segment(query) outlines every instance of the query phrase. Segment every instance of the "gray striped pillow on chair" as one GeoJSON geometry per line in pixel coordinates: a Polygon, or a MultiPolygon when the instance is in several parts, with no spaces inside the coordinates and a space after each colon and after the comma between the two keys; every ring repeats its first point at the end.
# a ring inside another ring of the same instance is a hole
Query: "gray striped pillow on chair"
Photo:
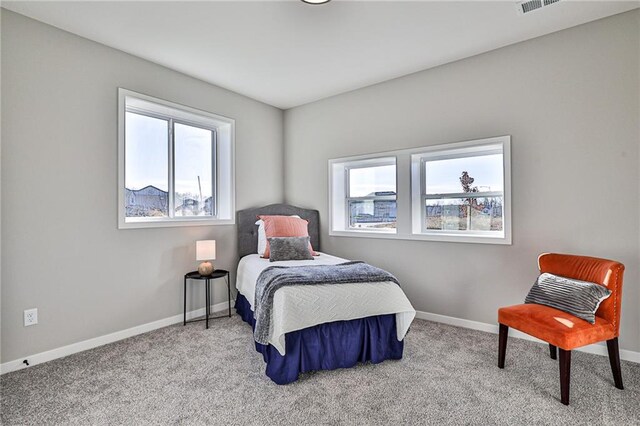
{"type": "Polygon", "coordinates": [[[595,323],[595,314],[601,302],[611,295],[611,291],[604,286],[594,283],[567,278],[548,273],[543,273],[538,278],[525,299],[525,303],[539,304],[549,306],[563,311],[585,320],[593,324],[595,323]]]}

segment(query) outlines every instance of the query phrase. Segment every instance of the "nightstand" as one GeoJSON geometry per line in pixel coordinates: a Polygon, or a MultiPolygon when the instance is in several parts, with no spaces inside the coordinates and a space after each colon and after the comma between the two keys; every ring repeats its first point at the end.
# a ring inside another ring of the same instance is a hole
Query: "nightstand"
{"type": "MultiPolygon", "coordinates": [[[[209,275],[202,275],[196,271],[189,272],[184,277],[184,311],[183,326],[190,322],[205,321],[207,330],[209,328],[210,310],[211,302],[210,298],[211,293],[210,284],[211,280],[221,278],[225,278],[228,291],[228,295],[229,317],[231,317],[231,303],[230,294],[231,292],[230,287],[229,272],[221,269],[216,269],[209,275]],[[187,321],[186,316],[187,285],[187,280],[196,280],[203,281],[205,285],[205,297],[206,301],[205,314],[205,318],[201,319],[187,321]]],[[[219,316],[214,318],[220,318],[219,316]]]]}

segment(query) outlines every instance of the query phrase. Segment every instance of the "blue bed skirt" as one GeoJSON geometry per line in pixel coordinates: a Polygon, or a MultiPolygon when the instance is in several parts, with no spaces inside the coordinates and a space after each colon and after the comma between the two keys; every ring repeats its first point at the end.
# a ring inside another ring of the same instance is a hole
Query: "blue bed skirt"
{"type": "MultiPolygon", "coordinates": [[[[387,359],[401,359],[403,352],[403,341],[397,341],[395,314],[390,314],[345,321],[338,321],[318,325],[285,334],[286,353],[283,357],[272,345],[255,344],[256,350],[263,355],[266,366],[266,375],[278,384],[286,384],[296,381],[300,373],[318,370],[329,370],[352,367],[359,362],[379,363],[387,359]]],[[[234,307],[243,320],[255,328],[255,322],[250,304],[242,294],[238,293],[234,307]]]]}

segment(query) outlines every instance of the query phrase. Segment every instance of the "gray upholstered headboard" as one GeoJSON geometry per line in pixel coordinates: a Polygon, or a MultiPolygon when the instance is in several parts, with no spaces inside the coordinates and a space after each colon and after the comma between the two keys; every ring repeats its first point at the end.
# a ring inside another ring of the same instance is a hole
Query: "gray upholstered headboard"
{"type": "Polygon", "coordinates": [[[316,250],[320,250],[319,233],[319,212],[316,210],[305,209],[285,204],[273,204],[267,206],[256,208],[237,211],[238,247],[238,253],[240,258],[249,254],[257,253],[258,228],[255,224],[258,215],[297,215],[304,219],[308,220],[308,230],[312,246],[316,250]]]}

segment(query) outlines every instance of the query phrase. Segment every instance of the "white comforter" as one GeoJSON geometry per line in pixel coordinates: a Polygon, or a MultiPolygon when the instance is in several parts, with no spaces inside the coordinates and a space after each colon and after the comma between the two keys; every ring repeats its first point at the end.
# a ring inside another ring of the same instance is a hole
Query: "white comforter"
{"type": "MultiPolygon", "coordinates": [[[[324,323],[343,320],[349,320],[385,314],[396,314],[397,340],[403,340],[415,316],[416,312],[400,287],[392,282],[374,283],[328,284],[308,286],[291,286],[282,288],[276,291],[274,298],[269,339],[269,343],[275,347],[281,355],[285,355],[285,334],[294,331],[324,323]]],[[[239,261],[236,285],[239,292],[247,299],[254,311],[255,285],[259,274],[267,267],[277,265],[290,266],[313,265],[327,265],[343,263],[345,259],[322,253],[313,260],[271,262],[267,259],[260,258],[258,254],[247,255],[239,261]]]]}

